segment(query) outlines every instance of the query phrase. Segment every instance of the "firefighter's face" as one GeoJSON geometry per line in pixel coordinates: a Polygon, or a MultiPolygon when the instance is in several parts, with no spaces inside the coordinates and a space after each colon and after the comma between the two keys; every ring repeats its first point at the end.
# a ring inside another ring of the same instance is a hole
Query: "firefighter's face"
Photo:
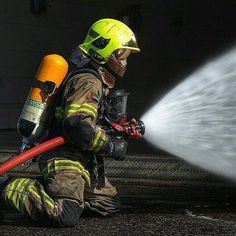
{"type": "Polygon", "coordinates": [[[127,63],[127,59],[131,52],[131,50],[129,49],[119,49],[115,51],[114,51],[110,58],[109,59],[107,63],[110,69],[116,74],[121,77],[123,77],[126,71],[127,63]]]}

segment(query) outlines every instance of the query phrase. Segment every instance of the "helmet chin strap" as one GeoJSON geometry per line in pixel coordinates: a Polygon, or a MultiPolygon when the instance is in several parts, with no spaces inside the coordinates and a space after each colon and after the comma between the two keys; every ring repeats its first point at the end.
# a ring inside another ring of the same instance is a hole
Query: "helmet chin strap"
{"type": "Polygon", "coordinates": [[[95,51],[96,50],[90,49],[89,52],[90,58],[96,62],[100,64],[103,62],[105,62],[104,58],[95,51]]]}

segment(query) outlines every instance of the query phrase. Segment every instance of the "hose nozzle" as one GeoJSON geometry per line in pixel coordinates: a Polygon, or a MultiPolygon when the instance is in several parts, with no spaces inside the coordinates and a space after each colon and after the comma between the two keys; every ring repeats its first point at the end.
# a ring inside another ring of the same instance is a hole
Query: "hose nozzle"
{"type": "Polygon", "coordinates": [[[143,136],[145,132],[145,126],[143,121],[139,120],[138,122],[137,120],[136,130],[138,130],[143,136]]]}

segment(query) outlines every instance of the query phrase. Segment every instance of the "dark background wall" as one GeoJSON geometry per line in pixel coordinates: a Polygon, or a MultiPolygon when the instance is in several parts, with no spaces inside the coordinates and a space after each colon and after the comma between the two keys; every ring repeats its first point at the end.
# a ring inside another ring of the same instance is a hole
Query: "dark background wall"
{"type": "MultiPolygon", "coordinates": [[[[130,93],[128,108],[130,116],[140,118],[151,105],[188,75],[204,63],[218,55],[234,45],[236,40],[236,0],[164,0],[138,0],[134,1],[84,0],[47,0],[48,8],[40,13],[36,14],[31,11],[31,0],[2,0],[0,7],[0,125],[0,129],[11,128],[16,128],[16,123],[41,59],[45,54],[56,53],[68,58],[72,49],[83,40],[91,24],[100,18],[109,17],[126,20],[128,15],[130,25],[136,33],[141,50],[140,54],[132,55],[129,60],[129,67],[125,78],[117,83],[118,88],[126,88],[130,93]]],[[[149,153],[160,152],[160,150],[154,150],[145,142],[140,143],[132,142],[130,146],[130,152],[140,152],[149,153]]]]}

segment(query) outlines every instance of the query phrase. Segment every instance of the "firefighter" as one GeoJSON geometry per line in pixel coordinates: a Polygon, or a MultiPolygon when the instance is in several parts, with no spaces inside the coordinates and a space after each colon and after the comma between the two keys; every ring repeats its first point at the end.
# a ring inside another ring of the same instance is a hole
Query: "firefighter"
{"type": "MultiPolygon", "coordinates": [[[[66,83],[63,88],[56,105],[55,114],[56,119],[52,126],[49,137],[54,137],[59,134],[63,135],[69,140],[69,144],[57,148],[42,155],[38,160],[42,178],[31,179],[27,178],[11,178],[6,182],[2,192],[2,205],[16,209],[44,226],[63,227],[72,227],[78,224],[82,212],[92,215],[108,216],[120,211],[120,201],[118,197],[116,188],[105,178],[97,177],[96,157],[105,158],[110,157],[120,161],[125,159],[128,144],[125,140],[108,135],[98,124],[99,118],[102,114],[102,107],[103,101],[115,84],[116,77],[123,77],[126,70],[128,56],[132,53],[140,51],[136,42],[135,35],[127,25],[117,20],[108,18],[99,20],[92,25],[83,43],[78,46],[72,54],[71,59],[72,67],[66,83]]],[[[141,137],[140,133],[136,131],[135,136],[141,137]]]]}

